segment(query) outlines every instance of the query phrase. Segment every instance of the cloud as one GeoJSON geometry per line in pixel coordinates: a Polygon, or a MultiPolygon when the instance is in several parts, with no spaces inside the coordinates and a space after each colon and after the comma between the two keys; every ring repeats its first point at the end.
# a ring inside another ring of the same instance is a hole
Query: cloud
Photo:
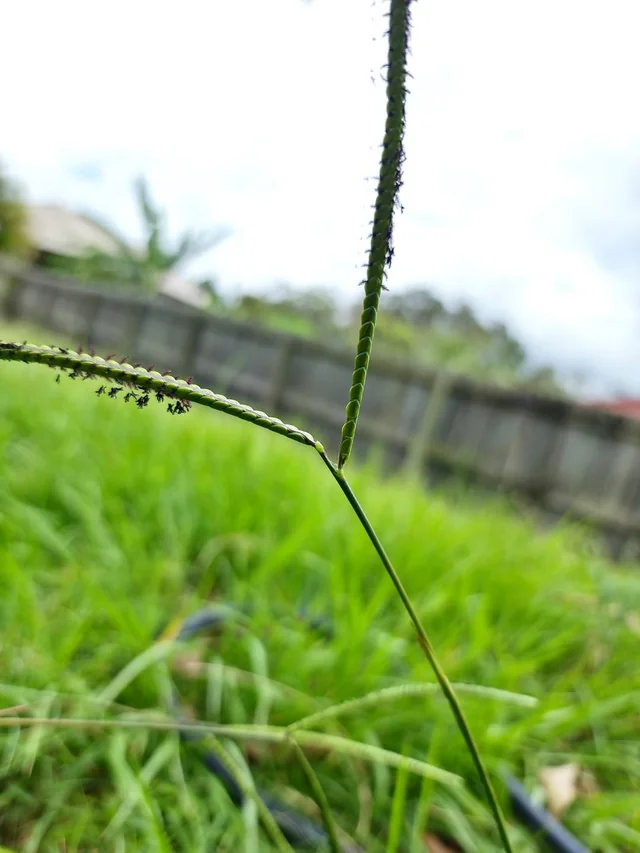
{"type": "MultiPolygon", "coordinates": [[[[4,91],[2,155],[28,185],[32,198],[101,211],[133,239],[140,234],[130,188],[132,177],[143,169],[169,214],[172,229],[229,225],[234,235],[191,269],[195,273],[217,273],[226,287],[264,287],[279,278],[303,287],[324,283],[358,296],[374,189],[383,116],[384,2],[367,0],[279,0],[230,3],[184,0],[179,7],[145,1],[87,5],[75,0],[59,0],[54,7],[39,0],[22,0],[4,11],[5,42],[0,59],[1,78],[19,81],[4,91]]],[[[640,56],[635,45],[637,10],[634,0],[587,4],[572,0],[514,3],[509,0],[415,3],[403,213],[397,224],[396,256],[388,284],[393,287],[429,282],[445,300],[468,299],[485,319],[504,320],[519,334],[537,361],[551,360],[566,371],[589,370],[600,385],[640,392],[638,373],[640,301],[634,287],[640,270],[638,181],[640,121],[635,105],[640,56]]]]}

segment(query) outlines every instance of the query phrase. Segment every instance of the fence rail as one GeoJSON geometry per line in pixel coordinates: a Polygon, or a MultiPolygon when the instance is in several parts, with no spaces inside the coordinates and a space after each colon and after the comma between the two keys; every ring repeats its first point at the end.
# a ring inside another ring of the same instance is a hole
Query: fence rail
{"type": "MultiPolygon", "coordinates": [[[[567,515],[587,520],[600,530],[613,557],[636,558],[640,553],[640,422],[584,407],[572,402],[498,387],[373,356],[362,410],[357,445],[362,453],[378,447],[389,470],[403,467],[431,479],[457,472],[491,488],[510,491],[527,498],[551,519],[567,515]]],[[[327,343],[304,339],[209,314],[167,299],[83,286],[65,278],[0,258],[0,280],[4,279],[2,302],[5,317],[36,323],[87,345],[115,352],[182,376],[194,376],[197,382],[283,417],[296,418],[300,425],[316,431],[327,446],[336,448],[352,371],[352,353],[327,343]]]]}

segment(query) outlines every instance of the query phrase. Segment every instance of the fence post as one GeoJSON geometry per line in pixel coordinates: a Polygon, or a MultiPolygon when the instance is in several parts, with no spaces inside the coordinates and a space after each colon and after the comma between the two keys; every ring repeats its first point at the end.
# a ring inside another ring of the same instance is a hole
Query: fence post
{"type": "Polygon", "coordinates": [[[621,515],[626,517],[629,511],[625,505],[624,498],[629,482],[635,474],[634,464],[637,460],[637,443],[638,433],[637,426],[632,422],[628,424],[622,421],[610,437],[616,444],[615,456],[611,463],[609,470],[609,476],[603,485],[602,507],[607,514],[611,516],[621,515]]]}
{"type": "Polygon", "coordinates": [[[125,341],[124,347],[129,351],[125,353],[126,356],[132,358],[136,357],[138,343],[142,326],[148,312],[148,305],[142,302],[132,308],[132,312],[129,316],[129,321],[127,325],[125,341]]]}
{"type": "Polygon", "coordinates": [[[96,290],[91,296],[89,304],[89,309],[87,313],[85,335],[87,345],[90,347],[94,345],[93,336],[95,331],[96,323],[100,311],[102,300],[102,296],[99,290],[96,290]]]}
{"type": "Polygon", "coordinates": [[[20,273],[25,267],[24,263],[8,256],[2,255],[0,258],[1,265],[0,270],[0,276],[2,287],[2,312],[6,319],[11,320],[16,320],[19,316],[19,294],[21,289],[24,285],[20,277],[20,273]]]}
{"type": "Polygon", "coordinates": [[[23,286],[21,281],[16,276],[7,276],[7,282],[3,302],[3,313],[7,320],[12,321],[18,319],[19,311],[18,307],[20,290],[23,286]]]}
{"type": "MultiPolygon", "coordinates": [[[[573,410],[563,413],[558,417],[553,419],[557,430],[554,438],[549,447],[541,464],[540,469],[533,491],[535,501],[544,507],[549,501],[549,496],[553,493],[557,480],[557,475],[563,460],[563,455],[569,439],[567,434],[574,423],[573,410]]],[[[582,481],[587,473],[583,469],[582,476],[582,481]]],[[[580,486],[576,492],[580,493],[580,486]]]]}
{"type": "Polygon", "coordinates": [[[271,381],[271,387],[267,395],[266,404],[270,413],[277,414],[282,410],[286,388],[289,366],[293,350],[294,338],[284,338],[281,343],[277,355],[271,381]]]}
{"type": "MultiPolygon", "coordinates": [[[[59,331],[56,325],[54,315],[55,307],[59,297],[59,291],[54,288],[40,288],[40,284],[38,287],[41,289],[44,312],[53,331],[59,331]]],[[[43,317],[38,316],[34,318],[27,316],[26,319],[34,319],[40,322],[44,321],[43,317]]]]}
{"type": "Polygon", "coordinates": [[[434,378],[424,414],[414,438],[409,440],[407,453],[403,467],[407,473],[421,478],[423,466],[431,454],[435,431],[439,417],[443,409],[445,401],[450,389],[452,380],[450,376],[444,371],[438,371],[434,378]]]}
{"type": "Polygon", "coordinates": [[[196,374],[196,364],[202,338],[208,326],[208,317],[204,315],[196,315],[187,321],[191,328],[191,333],[188,337],[188,342],[183,356],[182,369],[185,375],[196,374]]]}

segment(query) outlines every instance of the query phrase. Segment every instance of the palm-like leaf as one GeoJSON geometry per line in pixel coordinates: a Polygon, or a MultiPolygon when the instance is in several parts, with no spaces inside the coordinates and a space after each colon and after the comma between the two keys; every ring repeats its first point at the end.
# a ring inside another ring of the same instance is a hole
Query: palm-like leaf
{"type": "Polygon", "coordinates": [[[146,251],[146,261],[152,268],[163,269],[164,254],[161,247],[161,232],[163,224],[163,215],[161,210],[155,206],[151,198],[147,182],[144,176],[139,176],[134,183],[134,189],[141,215],[145,231],[146,251]]]}
{"type": "Polygon", "coordinates": [[[135,180],[134,188],[145,230],[146,254],[144,261],[145,271],[150,274],[172,270],[184,262],[213,248],[229,235],[225,228],[214,231],[186,232],[181,236],[175,249],[169,249],[163,233],[164,223],[164,214],[153,202],[146,179],[142,175],[135,180]]]}

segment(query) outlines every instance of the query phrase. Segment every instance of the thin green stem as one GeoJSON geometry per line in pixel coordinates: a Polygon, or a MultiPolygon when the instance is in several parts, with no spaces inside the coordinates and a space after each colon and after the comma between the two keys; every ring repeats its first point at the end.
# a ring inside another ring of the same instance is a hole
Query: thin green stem
{"type": "Polygon", "coordinates": [[[384,566],[415,628],[419,643],[430,665],[450,706],[459,729],[465,741],[476,767],[486,794],[504,848],[507,853],[513,853],[506,827],[506,823],[489,775],[452,684],[441,666],[417,612],[378,536],[346,478],[343,470],[333,464],[323,450],[320,455],[354,511],[384,566]]]}

